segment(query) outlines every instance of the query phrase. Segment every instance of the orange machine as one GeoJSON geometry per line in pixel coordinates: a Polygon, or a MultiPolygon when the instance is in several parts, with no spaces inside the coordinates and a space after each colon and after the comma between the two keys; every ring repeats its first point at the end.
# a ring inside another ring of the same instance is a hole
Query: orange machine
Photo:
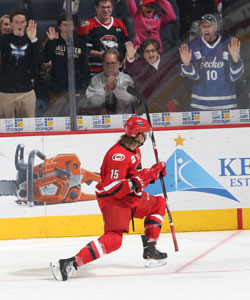
{"type": "Polygon", "coordinates": [[[96,195],[94,194],[82,193],[82,184],[89,184],[94,181],[98,182],[101,177],[97,174],[81,168],[81,162],[76,154],[60,154],[48,159],[44,154],[37,150],[30,151],[28,163],[24,163],[24,144],[18,144],[15,157],[15,163],[17,171],[17,177],[16,181],[1,181],[0,190],[0,195],[16,195],[18,200],[16,202],[20,204],[28,204],[28,206],[32,206],[42,204],[53,204],[74,202],[81,201],[96,200],[96,195]],[[43,160],[43,162],[35,166],[34,165],[35,156],[43,160]]]}

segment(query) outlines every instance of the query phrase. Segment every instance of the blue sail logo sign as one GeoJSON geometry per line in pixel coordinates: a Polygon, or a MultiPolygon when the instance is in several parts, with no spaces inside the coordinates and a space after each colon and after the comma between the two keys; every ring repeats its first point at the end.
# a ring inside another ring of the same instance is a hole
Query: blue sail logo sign
{"type": "MultiPolygon", "coordinates": [[[[213,194],[231,199],[231,200],[239,202],[236,198],[219,183],[191,157],[182,149],[177,149],[169,158],[166,163],[166,168],[167,174],[164,180],[167,192],[182,191],[186,191],[199,192],[204,193],[213,194]]],[[[162,190],[160,181],[159,180],[154,184],[149,186],[144,190],[152,194],[161,194],[162,190]]]]}

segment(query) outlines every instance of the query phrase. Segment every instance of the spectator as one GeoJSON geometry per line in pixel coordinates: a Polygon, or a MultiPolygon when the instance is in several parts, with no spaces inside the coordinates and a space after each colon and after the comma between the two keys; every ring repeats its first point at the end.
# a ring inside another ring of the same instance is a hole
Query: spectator
{"type": "MultiPolygon", "coordinates": [[[[0,18],[0,35],[7,34],[11,33],[12,32],[12,28],[10,20],[10,16],[9,15],[5,15],[0,18]]],[[[0,66],[1,64],[1,59],[0,60],[0,66]]],[[[1,54],[0,57],[1,58],[1,54]]]]}
{"type": "Polygon", "coordinates": [[[0,34],[8,34],[12,32],[12,28],[10,20],[10,16],[9,15],[5,15],[0,18],[0,34]]]}
{"type": "Polygon", "coordinates": [[[102,62],[102,56],[104,51],[110,48],[113,48],[119,51],[122,60],[123,59],[126,51],[125,49],[125,45],[128,40],[128,33],[124,23],[120,20],[111,16],[113,8],[113,0],[95,0],[95,7],[97,15],[94,17],[87,20],[79,27],[78,32],[81,37],[85,40],[88,46],[89,50],[89,60],[90,74],[93,75],[103,71],[102,62]]]}
{"type": "Polygon", "coordinates": [[[135,33],[134,42],[134,46],[140,47],[142,41],[148,38],[154,39],[158,41],[160,45],[159,52],[163,51],[162,50],[162,45],[160,36],[162,28],[171,22],[176,20],[176,16],[174,11],[170,3],[166,0],[158,0],[161,7],[164,10],[165,14],[161,13],[156,13],[155,10],[156,5],[155,0],[140,0],[140,6],[138,9],[135,0],[127,0],[127,5],[128,9],[133,21],[134,33],[135,33]]]}
{"type": "MultiPolygon", "coordinates": [[[[51,78],[49,90],[49,102],[46,116],[69,116],[68,89],[68,66],[67,47],[66,43],[67,41],[68,27],[72,26],[73,30],[75,27],[75,23],[67,24],[65,12],[57,18],[57,23],[59,31],[59,35],[56,31],[54,27],[50,27],[47,34],[49,39],[45,47],[46,62],[51,61],[52,65],[51,74],[51,78]]],[[[75,81],[76,97],[80,97],[84,94],[89,82],[87,47],[85,43],[81,40],[74,31],[74,45],[73,49],[75,66],[75,81]]],[[[73,16],[73,21],[76,20],[74,14],[73,16]]]]}
{"type": "Polygon", "coordinates": [[[143,40],[139,49],[138,50],[140,56],[136,56],[137,51],[137,47],[134,47],[132,42],[128,42],[126,46],[127,50],[127,58],[125,64],[125,71],[133,77],[136,86],[138,90],[145,98],[147,102],[150,101],[156,91],[157,92],[158,87],[163,83],[163,80],[166,75],[166,71],[165,65],[159,53],[160,43],[156,40],[150,39],[143,40]]]}
{"type": "Polygon", "coordinates": [[[166,212],[166,202],[162,196],[154,196],[143,191],[144,188],[159,178],[159,175],[166,176],[166,166],[165,162],[160,162],[149,168],[142,169],[141,160],[141,152],[139,147],[143,145],[150,130],[150,125],[147,120],[142,118],[133,116],[126,121],[125,128],[125,134],[122,135],[117,143],[109,149],[104,158],[101,168],[101,180],[96,186],[96,192],[98,203],[104,219],[104,234],[96,240],[93,240],[84,247],[73,257],[50,263],[53,275],[56,280],[65,281],[71,277],[74,270],[91,262],[105,254],[108,254],[119,249],[122,244],[123,234],[129,232],[129,224],[131,219],[136,218],[144,219],[144,228],[145,234],[141,236],[143,244],[143,257],[145,261],[145,266],[150,267],[162,266],[166,263],[167,253],[161,252],[155,247],[157,243],[161,230],[163,219],[166,212]]]}
{"type": "Polygon", "coordinates": [[[13,32],[6,35],[0,36],[1,65],[0,82],[0,118],[20,118],[35,117],[35,106],[36,98],[33,86],[32,80],[34,77],[35,62],[39,63],[43,61],[43,54],[36,36],[37,31],[35,22],[32,20],[29,21],[27,27],[27,18],[26,11],[18,9],[10,13],[10,18],[13,32]]]}
{"type": "Polygon", "coordinates": [[[137,100],[127,92],[127,86],[133,86],[133,80],[129,75],[119,71],[121,65],[120,56],[118,51],[113,49],[109,49],[104,52],[103,57],[103,67],[104,71],[93,76],[90,82],[90,84],[86,92],[87,97],[89,102],[89,107],[92,111],[92,114],[127,114],[136,112],[137,100]]]}
{"type": "Polygon", "coordinates": [[[201,17],[201,29],[202,37],[195,39],[188,44],[184,43],[179,49],[181,60],[182,60],[181,71],[182,76],[187,76],[193,80],[192,88],[191,103],[190,105],[192,110],[208,110],[233,109],[237,108],[237,102],[234,81],[241,77],[244,71],[243,62],[240,58],[240,41],[236,38],[228,39],[217,33],[218,27],[216,18],[213,15],[207,14],[201,17]]]}
{"type": "Polygon", "coordinates": [[[187,39],[188,33],[193,21],[198,20],[200,20],[203,15],[208,14],[212,14],[216,12],[215,4],[214,0],[177,0],[177,3],[179,7],[180,23],[180,40],[183,41],[187,39]]]}

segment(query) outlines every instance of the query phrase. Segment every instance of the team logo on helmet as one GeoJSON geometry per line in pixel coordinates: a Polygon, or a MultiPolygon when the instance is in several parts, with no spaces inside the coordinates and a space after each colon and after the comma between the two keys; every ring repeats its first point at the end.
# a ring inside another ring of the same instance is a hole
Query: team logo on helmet
{"type": "Polygon", "coordinates": [[[149,131],[150,129],[150,125],[148,121],[140,117],[132,116],[127,121],[125,125],[125,133],[130,137],[137,137],[135,136],[139,133],[145,133],[149,131]]]}

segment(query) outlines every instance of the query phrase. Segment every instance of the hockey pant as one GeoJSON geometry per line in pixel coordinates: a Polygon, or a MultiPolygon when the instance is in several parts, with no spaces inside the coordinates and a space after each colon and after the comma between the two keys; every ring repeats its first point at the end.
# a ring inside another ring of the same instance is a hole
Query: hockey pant
{"type": "MultiPolygon", "coordinates": [[[[166,209],[166,203],[163,197],[159,196],[153,196],[147,193],[143,192],[144,196],[140,204],[136,209],[134,214],[134,218],[145,218],[144,223],[144,229],[149,241],[153,241],[157,242],[161,229],[162,224],[166,209]]],[[[100,237],[96,240],[89,243],[76,255],[76,261],[78,266],[89,263],[90,262],[101,257],[102,255],[110,253],[117,250],[121,247],[122,243],[123,234],[124,230],[118,229],[114,229],[105,231],[104,235],[100,237]]],[[[131,214],[127,221],[129,222],[131,218],[131,214]]],[[[116,219],[120,220],[119,218],[116,214],[116,219]]]]}

